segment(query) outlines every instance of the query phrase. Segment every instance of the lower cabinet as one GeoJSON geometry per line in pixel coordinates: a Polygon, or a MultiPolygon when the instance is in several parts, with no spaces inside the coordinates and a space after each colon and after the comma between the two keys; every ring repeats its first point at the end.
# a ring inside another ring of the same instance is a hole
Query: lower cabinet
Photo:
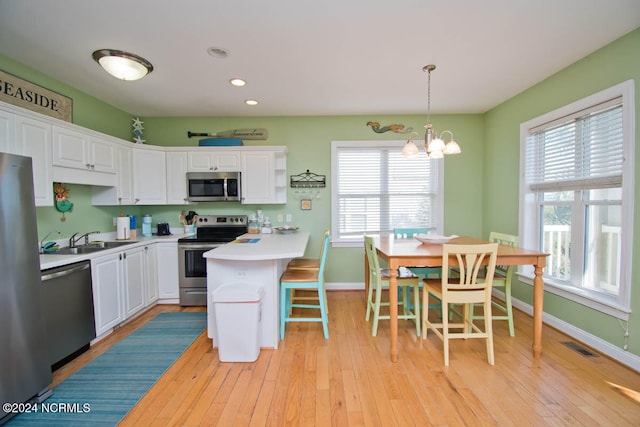
{"type": "Polygon", "coordinates": [[[95,258],[91,261],[96,335],[100,336],[111,331],[114,327],[133,316],[146,307],[156,302],[158,298],[158,267],[155,243],[145,246],[141,246],[109,255],[95,258]]]}
{"type": "Polygon", "coordinates": [[[179,278],[178,265],[178,251],[177,242],[165,242],[156,244],[158,268],[157,269],[157,280],[159,291],[159,300],[171,300],[169,302],[177,302],[179,298],[179,287],[178,282],[179,278]]]}
{"type": "Polygon", "coordinates": [[[143,247],[138,247],[121,253],[125,281],[123,282],[125,299],[125,318],[129,318],[145,307],[145,255],[143,247]]]}
{"type": "Polygon", "coordinates": [[[144,247],[144,251],[145,259],[144,257],[145,269],[145,283],[146,287],[145,291],[145,306],[147,307],[156,303],[159,296],[158,273],[157,244],[152,244],[144,247]]]}
{"type": "Polygon", "coordinates": [[[109,331],[124,320],[124,304],[121,254],[113,254],[93,259],[91,260],[92,280],[96,334],[97,338],[109,331]]]}

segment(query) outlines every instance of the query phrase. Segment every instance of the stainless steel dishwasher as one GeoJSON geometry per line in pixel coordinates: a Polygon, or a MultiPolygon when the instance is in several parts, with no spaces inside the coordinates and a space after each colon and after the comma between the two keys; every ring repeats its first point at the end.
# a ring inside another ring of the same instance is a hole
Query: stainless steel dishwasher
{"type": "Polygon", "coordinates": [[[47,343],[52,370],[56,369],[89,348],[91,339],[96,338],[93,302],[91,271],[89,261],[85,261],[41,271],[42,289],[41,293],[47,334],[47,343]]]}

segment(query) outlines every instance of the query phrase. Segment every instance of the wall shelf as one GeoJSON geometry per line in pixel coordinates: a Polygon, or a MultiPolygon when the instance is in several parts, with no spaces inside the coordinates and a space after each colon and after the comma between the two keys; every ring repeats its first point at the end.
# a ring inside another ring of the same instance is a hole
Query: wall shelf
{"type": "Polygon", "coordinates": [[[290,176],[290,188],[326,188],[326,175],[321,175],[311,172],[307,168],[306,172],[301,173],[297,175],[290,176]]]}

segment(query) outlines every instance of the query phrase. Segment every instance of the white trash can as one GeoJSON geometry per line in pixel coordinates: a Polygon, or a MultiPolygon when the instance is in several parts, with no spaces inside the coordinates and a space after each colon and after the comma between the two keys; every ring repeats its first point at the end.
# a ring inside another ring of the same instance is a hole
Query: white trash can
{"type": "Polygon", "coordinates": [[[260,347],[260,339],[259,326],[262,306],[261,302],[265,291],[262,286],[243,283],[231,283],[222,286],[211,293],[214,307],[216,325],[217,343],[220,362],[253,362],[258,358],[260,347]]]}

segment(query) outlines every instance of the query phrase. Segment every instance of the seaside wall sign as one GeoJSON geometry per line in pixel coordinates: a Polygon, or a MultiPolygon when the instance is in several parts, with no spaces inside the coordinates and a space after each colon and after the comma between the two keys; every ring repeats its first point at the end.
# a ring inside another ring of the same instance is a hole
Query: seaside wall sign
{"type": "Polygon", "coordinates": [[[69,122],[72,122],[72,99],[32,83],[0,70],[0,100],[16,106],[69,122]]]}

